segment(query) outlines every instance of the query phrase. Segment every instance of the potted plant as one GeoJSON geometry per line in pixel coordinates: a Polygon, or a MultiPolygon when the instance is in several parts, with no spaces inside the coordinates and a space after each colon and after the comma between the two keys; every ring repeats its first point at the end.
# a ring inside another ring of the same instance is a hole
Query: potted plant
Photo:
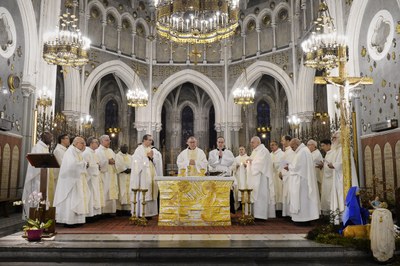
{"type": "Polygon", "coordinates": [[[53,221],[49,219],[46,223],[42,222],[38,219],[27,219],[27,224],[23,226],[23,229],[28,240],[29,241],[40,241],[42,236],[43,231],[51,226],[53,221]]]}

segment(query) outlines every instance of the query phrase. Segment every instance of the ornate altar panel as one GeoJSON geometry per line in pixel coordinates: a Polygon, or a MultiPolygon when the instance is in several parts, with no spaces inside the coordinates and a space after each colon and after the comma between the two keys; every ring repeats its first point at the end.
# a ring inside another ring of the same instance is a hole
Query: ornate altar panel
{"type": "Polygon", "coordinates": [[[229,198],[230,194],[230,189],[234,179],[231,177],[175,177],[168,176],[164,177],[157,177],[156,180],[158,184],[160,193],[160,211],[158,225],[163,226],[224,226],[231,225],[229,198]]]}

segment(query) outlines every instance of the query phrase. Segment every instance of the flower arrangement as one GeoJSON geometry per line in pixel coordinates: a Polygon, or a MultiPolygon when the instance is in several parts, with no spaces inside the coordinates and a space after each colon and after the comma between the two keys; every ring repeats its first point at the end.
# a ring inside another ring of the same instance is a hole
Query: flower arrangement
{"type": "Polygon", "coordinates": [[[32,219],[28,218],[27,220],[27,224],[23,226],[24,233],[25,232],[29,230],[36,230],[43,229],[41,230],[47,229],[51,226],[53,222],[51,219],[46,222],[47,223],[42,222],[38,219],[32,219]]]}

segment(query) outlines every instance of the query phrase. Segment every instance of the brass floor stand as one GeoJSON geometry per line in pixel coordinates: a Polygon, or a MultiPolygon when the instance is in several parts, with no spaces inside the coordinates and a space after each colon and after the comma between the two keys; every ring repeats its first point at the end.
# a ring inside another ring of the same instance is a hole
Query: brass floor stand
{"type": "Polygon", "coordinates": [[[242,202],[241,200],[242,210],[242,215],[239,219],[239,224],[242,225],[247,225],[254,224],[254,216],[252,215],[251,204],[251,195],[252,189],[239,189],[241,196],[242,202]],[[246,192],[247,194],[247,199],[245,196],[246,192]]]}

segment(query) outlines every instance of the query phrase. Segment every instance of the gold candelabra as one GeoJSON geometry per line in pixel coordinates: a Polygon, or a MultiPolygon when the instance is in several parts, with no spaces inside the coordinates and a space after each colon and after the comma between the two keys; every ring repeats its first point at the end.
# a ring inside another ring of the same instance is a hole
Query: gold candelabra
{"type": "Polygon", "coordinates": [[[252,189],[239,189],[240,194],[241,192],[241,196],[242,202],[241,200],[242,210],[242,215],[239,219],[239,224],[242,225],[247,225],[254,224],[254,216],[252,215],[251,202],[251,195],[252,189]],[[247,197],[244,196],[246,195],[247,197]]]}

